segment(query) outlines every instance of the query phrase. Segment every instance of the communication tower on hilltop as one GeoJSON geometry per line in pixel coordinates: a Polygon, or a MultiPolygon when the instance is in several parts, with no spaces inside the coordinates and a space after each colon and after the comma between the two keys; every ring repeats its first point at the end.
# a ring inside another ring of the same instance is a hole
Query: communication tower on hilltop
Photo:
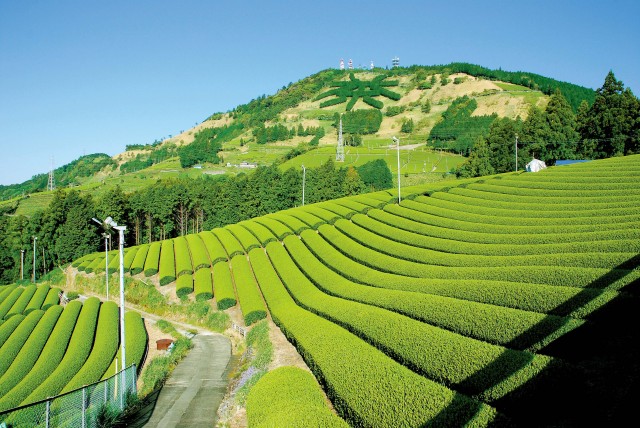
{"type": "Polygon", "coordinates": [[[400,60],[397,56],[392,59],[392,67],[394,68],[399,67],[399,64],[400,60]]]}
{"type": "Polygon", "coordinates": [[[344,63],[344,59],[340,59],[340,70],[344,70],[345,66],[344,63]]]}
{"type": "Polygon", "coordinates": [[[348,66],[349,70],[353,70],[353,64],[352,59],[349,59],[348,64],[348,66]]]}
{"type": "Polygon", "coordinates": [[[370,70],[373,71],[374,69],[374,64],[373,59],[370,64],[370,70]]]}
{"type": "Polygon", "coordinates": [[[338,141],[336,157],[336,161],[339,162],[344,162],[345,158],[344,147],[343,139],[342,126],[342,119],[340,115],[339,130],[338,141]]]}
{"type": "Polygon", "coordinates": [[[54,160],[52,155],[51,157],[51,168],[48,177],[48,183],[47,188],[50,192],[51,191],[55,190],[55,186],[54,169],[54,160]]]}

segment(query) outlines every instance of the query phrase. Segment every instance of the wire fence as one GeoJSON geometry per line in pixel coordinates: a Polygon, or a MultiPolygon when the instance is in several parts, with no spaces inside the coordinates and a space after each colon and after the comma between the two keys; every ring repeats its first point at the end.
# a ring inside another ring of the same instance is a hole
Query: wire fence
{"type": "Polygon", "coordinates": [[[16,408],[0,413],[0,428],[33,428],[38,427],[49,428],[60,427],[89,428],[98,426],[98,418],[107,409],[122,411],[126,404],[128,396],[137,394],[136,384],[137,380],[136,366],[133,365],[109,378],[64,394],[34,403],[16,408]]]}

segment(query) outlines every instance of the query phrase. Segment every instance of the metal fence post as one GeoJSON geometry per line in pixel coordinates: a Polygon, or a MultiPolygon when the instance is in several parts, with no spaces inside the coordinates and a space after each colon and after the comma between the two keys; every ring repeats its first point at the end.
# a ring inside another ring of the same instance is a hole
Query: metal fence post
{"type": "Polygon", "coordinates": [[[50,426],[50,402],[48,399],[46,402],[46,407],[45,422],[46,428],[49,428],[50,426]]]}
{"type": "Polygon", "coordinates": [[[82,428],[85,428],[86,424],[85,419],[86,421],[86,389],[84,386],[82,389],[82,428]]]}

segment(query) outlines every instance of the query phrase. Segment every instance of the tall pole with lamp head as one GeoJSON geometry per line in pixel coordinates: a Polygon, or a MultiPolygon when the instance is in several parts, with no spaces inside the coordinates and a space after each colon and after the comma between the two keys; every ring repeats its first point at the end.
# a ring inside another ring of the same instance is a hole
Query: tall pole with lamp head
{"type": "Polygon", "coordinates": [[[304,206],[305,202],[305,194],[306,176],[306,169],[304,165],[302,165],[303,176],[302,185],[302,206],[304,206]]]}
{"type": "Polygon", "coordinates": [[[397,147],[397,164],[398,194],[398,204],[400,204],[401,200],[401,194],[400,173],[400,165],[399,144],[399,139],[394,136],[392,139],[396,143],[397,147]]]}
{"type": "Polygon", "coordinates": [[[106,299],[109,300],[109,272],[108,267],[109,263],[108,254],[108,242],[110,235],[106,232],[101,235],[104,237],[105,241],[105,271],[106,293],[106,299]]]}
{"type": "Polygon", "coordinates": [[[32,236],[33,240],[33,281],[35,284],[36,280],[36,242],[38,238],[36,236],[32,236]]]}

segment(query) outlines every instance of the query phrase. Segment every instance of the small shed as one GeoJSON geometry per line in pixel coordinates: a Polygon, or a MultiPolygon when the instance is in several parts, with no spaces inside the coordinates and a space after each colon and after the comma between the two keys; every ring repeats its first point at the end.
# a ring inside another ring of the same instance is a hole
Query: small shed
{"type": "Polygon", "coordinates": [[[537,172],[543,169],[547,168],[545,162],[534,158],[533,157],[532,161],[527,164],[526,165],[526,171],[529,172],[537,172]]]}
{"type": "Polygon", "coordinates": [[[173,340],[172,339],[165,338],[163,339],[156,340],[157,350],[167,350],[172,343],[173,343],[173,340]]]}

